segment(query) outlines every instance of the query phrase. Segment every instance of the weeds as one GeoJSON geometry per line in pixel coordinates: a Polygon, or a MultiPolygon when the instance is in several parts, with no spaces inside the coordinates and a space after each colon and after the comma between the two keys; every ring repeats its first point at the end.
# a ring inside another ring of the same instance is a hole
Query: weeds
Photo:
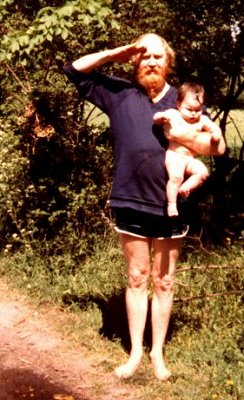
{"type": "MultiPolygon", "coordinates": [[[[133,386],[141,400],[147,399],[154,400],[239,400],[243,397],[244,344],[243,316],[243,248],[237,245],[224,249],[216,249],[210,253],[206,248],[201,251],[188,244],[186,248],[188,253],[183,254],[178,269],[175,291],[175,300],[165,350],[166,360],[174,375],[170,382],[163,384],[157,381],[154,377],[148,357],[150,332],[146,326],[145,337],[145,352],[144,361],[137,374],[124,384],[133,386]]],[[[0,261],[0,274],[5,275],[13,280],[14,284],[26,292],[30,297],[67,309],[67,324],[61,327],[66,336],[80,345],[89,354],[96,355],[97,362],[104,372],[110,372],[119,364],[127,359],[129,348],[128,332],[124,299],[124,289],[126,282],[124,263],[121,251],[113,237],[109,236],[97,243],[94,253],[78,265],[71,253],[45,258],[40,254],[30,248],[14,253],[4,253],[0,261]]]]}

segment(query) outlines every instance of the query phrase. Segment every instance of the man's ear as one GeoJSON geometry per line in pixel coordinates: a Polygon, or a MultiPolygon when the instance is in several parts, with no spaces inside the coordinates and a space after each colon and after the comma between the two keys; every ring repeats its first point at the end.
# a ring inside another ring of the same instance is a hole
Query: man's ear
{"type": "Polygon", "coordinates": [[[139,63],[140,53],[132,55],[130,59],[130,63],[135,66],[137,66],[139,63]]]}
{"type": "Polygon", "coordinates": [[[136,57],[138,56],[135,55],[131,56],[131,57],[129,61],[129,63],[135,65],[136,63],[136,57]]]}

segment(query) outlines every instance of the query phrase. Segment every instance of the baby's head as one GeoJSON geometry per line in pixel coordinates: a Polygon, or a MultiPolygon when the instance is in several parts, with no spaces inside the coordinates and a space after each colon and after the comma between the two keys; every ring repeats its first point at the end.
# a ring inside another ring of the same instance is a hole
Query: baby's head
{"type": "Polygon", "coordinates": [[[187,122],[192,123],[198,122],[201,116],[202,112],[202,108],[204,103],[205,97],[205,91],[203,86],[192,82],[186,82],[179,88],[178,92],[177,107],[180,112],[182,116],[187,122]]]}

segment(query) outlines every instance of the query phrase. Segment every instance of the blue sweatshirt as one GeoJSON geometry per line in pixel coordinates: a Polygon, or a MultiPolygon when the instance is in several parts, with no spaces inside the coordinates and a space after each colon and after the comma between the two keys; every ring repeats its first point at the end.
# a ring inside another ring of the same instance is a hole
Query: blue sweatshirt
{"type": "Polygon", "coordinates": [[[166,196],[165,150],[167,143],[161,127],[153,125],[153,115],[158,111],[163,111],[169,108],[175,108],[177,100],[177,88],[171,87],[162,99],[154,104],[141,87],[137,86],[126,80],[102,74],[96,71],[87,74],[76,70],[70,63],[64,68],[64,72],[77,88],[80,96],[100,108],[109,117],[113,140],[114,162],[113,182],[110,200],[111,207],[125,207],[158,215],[164,215],[166,196]]]}

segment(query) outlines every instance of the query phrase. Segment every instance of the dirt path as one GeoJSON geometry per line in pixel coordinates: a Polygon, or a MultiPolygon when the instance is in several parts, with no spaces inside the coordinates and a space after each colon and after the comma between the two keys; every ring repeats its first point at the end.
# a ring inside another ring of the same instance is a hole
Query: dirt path
{"type": "Polygon", "coordinates": [[[136,399],[135,395],[111,374],[101,374],[94,365],[94,361],[86,359],[81,349],[74,348],[62,337],[53,324],[53,312],[57,318],[57,310],[35,309],[32,305],[28,304],[27,299],[16,291],[9,288],[5,282],[0,281],[0,400],[99,400],[136,399]],[[94,392],[94,380],[98,383],[99,391],[94,392]]]}

